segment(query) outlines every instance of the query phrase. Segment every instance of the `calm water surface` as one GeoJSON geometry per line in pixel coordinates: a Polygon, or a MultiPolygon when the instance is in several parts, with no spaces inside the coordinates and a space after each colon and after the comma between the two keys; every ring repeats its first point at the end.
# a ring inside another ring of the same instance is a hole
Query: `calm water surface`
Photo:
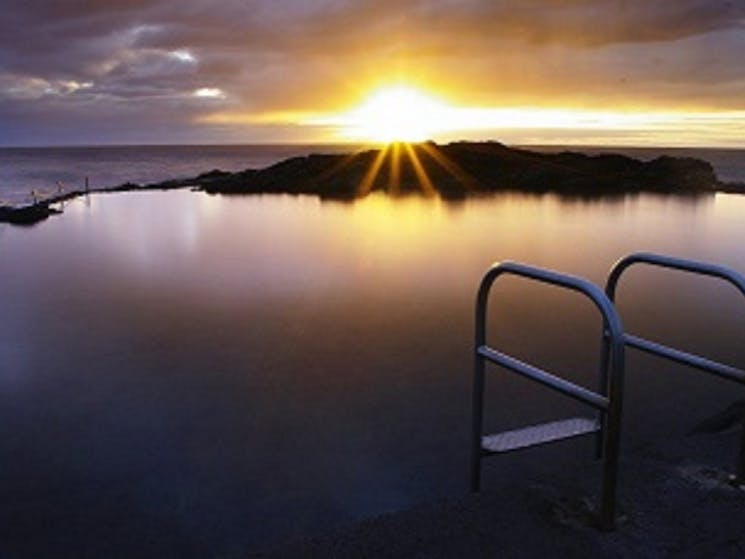
{"type": "MultiPolygon", "coordinates": [[[[32,557],[59,551],[78,556],[229,556],[361,518],[466,493],[473,297],[482,272],[496,259],[514,259],[582,275],[601,284],[613,260],[630,251],[649,250],[720,262],[745,271],[745,197],[721,195],[692,198],[642,196],[590,201],[508,194],[449,203],[435,199],[370,197],[354,203],[321,202],[313,197],[262,196],[230,198],[187,192],[98,195],[68,204],[64,214],[30,229],[0,226],[0,468],[0,553],[4,557],[32,557]]],[[[630,271],[618,297],[627,330],[734,363],[744,362],[745,306],[730,287],[665,271],[630,271]]],[[[600,323],[591,305],[581,298],[507,278],[496,286],[492,303],[492,342],[520,357],[593,387],[600,323]]],[[[634,445],[685,431],[738,397],[727,383],[638,355],[630,355],[624,445],[634,445]]],[[[496,371],[488,383],[487,422],[490,428],[508,428],[577,412],[582,409],[527,382],[496,371]]],[[[487,462],[484,486],[492,489],[533,476],[545,478],[590,456],[586,441],[487,462]]]]}

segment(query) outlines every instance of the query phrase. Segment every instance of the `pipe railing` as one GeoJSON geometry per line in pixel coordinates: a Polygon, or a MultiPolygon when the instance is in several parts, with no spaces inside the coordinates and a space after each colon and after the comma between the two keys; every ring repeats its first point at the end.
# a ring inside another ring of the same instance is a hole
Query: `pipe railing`
{"type": "Polygon", "coordinates": [[[611,530],[615,525],[616,493],[622,408],[625,340],[621,323],[613,304],[603,291],[591,282],[577,277],[513,262],[504,262],[496,264],[488,270],[481,282],[476,301],[471,472],[471,490],[476,492],[480,489],[483,425],[483,396],[485,380],[485,363],[489,361],[597,409],[601,417],[601,429],[599,435],[602,441],[603,477],[599,519],[601,528],[611,530]],[[597,393],[491,348],[486,344],[486,317],[490,291],[496,280],[506,274],[578,292],[591,300],[602,315],[605,335],[603,339],[605,357],[601,363],[599,392],[597,393]]]}
{"type": "MultiPolygon", "coordinates": [[[[734,270],[723,266],[650,253],[641,252],[631,254],[617,261],[611,269],[606,283],[605,292],[609,300],[615,305],[616,292],[619,281],[626,270],[633,266],[640,264],[669,269],[716,278],[731,284],[745,297],[745,276],[734,270]]],[[[741,384],[745,384],[745,370],[741,369],[636,336],[624,334],[624,344],[644,352],[701,370],[741,384]]],[[[741,483],[745,482],[745,414],[742,419],[743,424],[736,470],[736,482],[741,483]]],[[[607,375],[609,346],[608,338],[605,337],[601,362],[602,375],[607,375]]]]}

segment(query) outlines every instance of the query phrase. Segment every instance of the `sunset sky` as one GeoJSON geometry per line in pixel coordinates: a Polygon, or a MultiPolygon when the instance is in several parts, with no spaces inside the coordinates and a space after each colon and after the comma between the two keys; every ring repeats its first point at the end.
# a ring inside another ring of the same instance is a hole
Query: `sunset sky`
{"type": "Polygon", "coordinates": [[[387,134],[369,127],[387,118],[416,128],[416,135],[441,140],[494,138],[510,143],[745,146],[745,0],[524,0],[520,2],[464,0],[350,0],[158,1],[130,0],[70,1],[4,0],[0,29],[0,146],[118,143],[216,143],[385,141],[387,134]]]}

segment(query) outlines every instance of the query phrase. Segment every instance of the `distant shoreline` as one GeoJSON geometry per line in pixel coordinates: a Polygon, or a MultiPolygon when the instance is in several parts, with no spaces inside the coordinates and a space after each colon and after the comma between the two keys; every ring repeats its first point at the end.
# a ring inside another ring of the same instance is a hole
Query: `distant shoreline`
{"type": "MultiPolygon", "coordinates": [[[[394,144],[378,149],[365,149],[349,153],[317,154],[288,158],[264,168],[230,172],[214,170],[184,179],[174,179],[144,185],[128,182],[115,187],[61,192],[30,204],[0,206],[0,221],[18,225],[32,225],[60,212],[54,205],[91,193],[181,189],[194,188],[213,194],[305,194],[344,200],[357,199],[377,190],[395,195],[416,194],[453,199],[479,193],[514,191],[539,194],[550,193],[581,197],[616,196],[634,192],[693,195],[716,192],[745,193],[745,184],[723,182],[717,177],[711,164],[699,158],[662,156],[646,161],[610,152],[613,148],[597,146],[603,153],[591,155],[573,151],[537,151],[507,146],[495,141],[483,142],[456,142],[444,145],[428,142],[417,144],[394,144]]],[[[549,150],[551,146],[536,146],[549,150]]],[[[674,148],[682,150],[697,148],[674,148]]]]}

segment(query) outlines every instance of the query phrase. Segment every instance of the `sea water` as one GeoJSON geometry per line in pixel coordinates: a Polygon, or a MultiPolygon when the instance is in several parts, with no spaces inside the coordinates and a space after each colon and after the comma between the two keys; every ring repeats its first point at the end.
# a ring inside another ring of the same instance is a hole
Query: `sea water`
{"type": "MultiPolygon", "coordinates": [[[[745,196],[721,194],[682,197],[645,194],[593,199],[507,193],[455,201],[421,197],[390,198],[378,193],[347,204],[308,196],[212,196],[198,191],[95,194],[66,204],[64,213],[28,229],[0,223],[0,551],[6,556],[238,556],[289,537],[333,529],[351,521],[467,493],[474,294],[483,272],[496,260],[511,259],[573,273],[602,285],[611,263],[627,252],[647,250],[721,263],[745,272],[745,196]]],[[[629,332],[740,366],[745,362],[745,305],[737,291],[709,278],[693,278],[666,270],[630,270],[617,294],[624,325],[629,332]]],[[[592,304],[577,295],[507,277],[496,284],[490,306],[489,340],[496,348],[594,389],[602,324],[592,304]]],[[[623,437],[625,448],[682,435],[741,396],[724,380],[629,351],[623,437]]],[[[485,430],[501,430],[593,411],[504,371],[488,370],[485,430]]],[[[551,483],[559,473],[594,472],[591,441],[585,440],[494,458],[484,465],[484,489],[498,493],[503,484],[551,483]]]]}
{"type": "Polygon", "coordinates": [[[201,173],[216,169],[233,172],[250,168],[261,168],[286,158],[313,152],[333,153],[358,148],[354,146],[310,145],[210,145],[206,146],[122,146],[88,147],[12,148],[0,147],[0,204],[30,202],[32,189],[40,196],[57,192],[60,186],[68,190],[83,190],[87,180],[90,188],[109,188],[129,182],[139,184],[155,183],[170,179],[194,177],[201,173]]]}

